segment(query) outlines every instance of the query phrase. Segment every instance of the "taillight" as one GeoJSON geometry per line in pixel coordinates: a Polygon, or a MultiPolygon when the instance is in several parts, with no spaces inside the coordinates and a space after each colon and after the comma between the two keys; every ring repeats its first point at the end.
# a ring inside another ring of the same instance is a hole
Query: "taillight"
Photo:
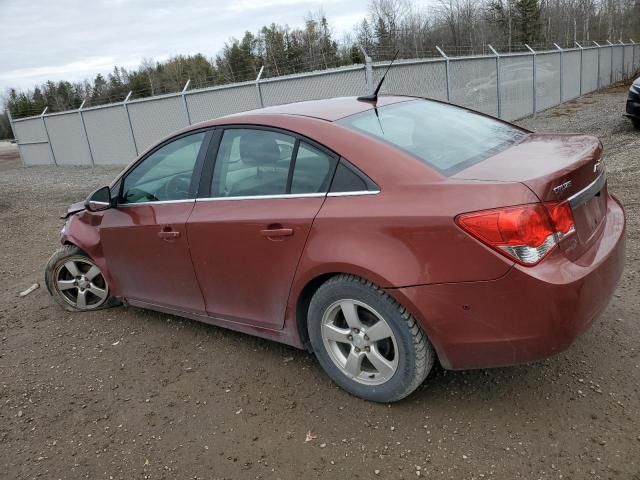
{"type": "Polygon", "coordinates": [[[559,203],[531,204],[473,212],[459,215],[456,220],[459,226],[476,238],[497,251],[524,265],[529,266],[535,265],[551,252],[558,242],[575,231],[574,222],[570,205],[566,202],[559,203]]]}

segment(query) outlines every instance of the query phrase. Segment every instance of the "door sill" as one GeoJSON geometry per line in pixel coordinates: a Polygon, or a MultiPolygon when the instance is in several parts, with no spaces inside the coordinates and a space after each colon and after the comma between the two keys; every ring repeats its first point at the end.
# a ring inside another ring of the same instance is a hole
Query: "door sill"
{"type": "Polygon", "coordinates": [[[127,305],[173,315],[232,330],[268,339],[287,344],[300,349],[305,349],[297,335],[292,335],[285,329],[281,329],[277,330],[239,322],[220,318],[194,312],[190,312],[182,311],[177,309],[139,300],[129,298],[123,300],[127,305]]]}

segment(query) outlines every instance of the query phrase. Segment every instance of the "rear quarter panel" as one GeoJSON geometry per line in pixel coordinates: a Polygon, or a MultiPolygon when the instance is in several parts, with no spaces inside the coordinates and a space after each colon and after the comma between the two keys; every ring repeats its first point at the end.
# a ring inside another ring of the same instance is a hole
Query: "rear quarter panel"
{"type": "Polygon", "coordinates": [[[356,274],[387,288],[436,283],[487,280],[498,278],[506,273],[513,263],[489,249],[459,229],[453,220],[458,213],[503,205],[536,202],[536,198],[530,190],[520,184],[506,183],[446,181],[424,185],[385,189],[374,195],[328,197],[314,221],[298,270],[295,288],[324,273],[339,272],[356,274]]]}

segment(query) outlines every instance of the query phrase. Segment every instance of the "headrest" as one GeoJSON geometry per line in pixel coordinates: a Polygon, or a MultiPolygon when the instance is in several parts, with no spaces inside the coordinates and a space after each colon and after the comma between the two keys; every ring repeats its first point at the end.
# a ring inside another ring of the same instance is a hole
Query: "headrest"
{"type": "Polygon", "coordinates": [[[245,164],[259,166],[259,165],[275,163],[280,159],[280,150],[277,143],[271,134],[267,132],[260,132],[256,131],[241,136],[239,146],[239,151],[241,159],[245,164]]]}

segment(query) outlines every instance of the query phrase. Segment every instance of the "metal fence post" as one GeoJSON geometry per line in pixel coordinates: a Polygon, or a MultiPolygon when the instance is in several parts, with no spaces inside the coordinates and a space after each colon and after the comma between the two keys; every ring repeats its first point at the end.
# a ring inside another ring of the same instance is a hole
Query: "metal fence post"
{"type": "Polygon", "coordinates": [[[583,94],[583,48],[576,40],[575,45],[579,46],[580,52],[580,67],[579,84],[579,88],[580,96],[584,95],[583,94]]]}
{"type": "Polygon", "coordinates": [[[368,94],[373,94],[374,90],[374,82],[373,63],[371,57],[367,56],[365,58],[365,73],[367,89],[368,94]]]}
{"type": "Polygon", "coordinates": [[[20,150],[20,145],[19,141],[13,120],[10,110],[7,105],[7,109],[6,109],[10,125],[12,131],[13,137],[15,140],[18,147],[19,155],[23,166],[26,166],[26,164],[20,150]]]}
{"type": "Polygon", "coordinates": [[[632,69],[631,74],[633,75],[635,71],[636,67],[635,62],[635,55],[636,45],[633,39],[630,39],[630,41],[632,45],[632,69]]]}
{"type": "Polygon", "coordinates": [[[16,132],[11,113],[11,112],[7,105],[7,109],[6,109],[10,125],[13,137],[16,141],[17,144],[18,142],[17,136],[16,132]]]}
{"type": "Polygon", "coordinates": [[[564,99],[563,73],[564,65],[564,54],[563,50],[558,44],[554,43],[553,45],[560,51],[560,103],[563,103],[564,99]]]}
{"type": "Polygon", "coordinates": [[[621,39],[619,42],[622,46],[622,73],[623,79],[626,79],[626,72],[625,67],[626,69],[625,62],[625,45],[623,41],[621,39]]]}
{"type": "Polygon", "coordinates": [[[260,69],[255,81],[257,92],[258,101],[261,109],[262,107],[263,109],[264,105],[263,98],[260,85],[260,81],[264,68],[264,64],[260,69]]]}
{"type": "Polygon", "coordinates": [[[365,62],[365,78],[367,94],[373,94],[374,90],[374,85],[373,87],[374,81],[373,74],[372,59],[367,53],[363,46],[359,44],[358,46],[364,56],[365,62]]]}
{"type": "Polygon", "coordinates": [[[497,108],[498,118],[501,118],[501,97],[500,92],[501,94],[500,87],[501,80],[500,71],[500,54],[491,46],[493,45],[488,44],[488,47],[495,56],[496,60],[496,80],[497,102],[497,108]]]}
{"type": "Polygon", "coordinates": [[[186,98],[185,92],[186,92],[190,84],[190,77],[185,84],[181,92],[181,94],[183,101],[187,117],[188,122],[188,126],[192,124],[189,110],[188,105],[186,98]]]}
{"type": "Polygon", "coordinates": [[[613,55],[614,49],[613,44],[610,40],[606,40],[609,45],[611,49],[611,53],[610,58],[611,56],[610,74],[610,78],[609,85],[613,84],[614,83],[613,66],[613,55]]]}
{"type": "Polygon", "coordinates": [[[95,163],[94,158],[85,123],[82,110],[86,102],[86,97],[82,102],[78,110],[78,112],[80,117],[83,130],[87,144],[89,150],[91,163],[92,166],[95,166],[95,163]]]}
{"type": "Polygon", "coordinates": [[[601,88],[600,73],[601,69],[600,67],[601,53],[601,49],[599,44],[595,41],[592,42],[597,46],[598,50],[597,51],[598,55],[597,76],[597,88],[599,89],[601,88]]]}
{"type": "Polygon", "coordinates": [[[129,111],[127,103],[132,95],[132,91],[130,91],[127,95],[123,102],[123,103],[128,121],[128,123],[134,146],[135,151],[137,157],[139,154],[138,147],[133,129],[129,111]]]}
{"type": "Polygon", "coordinates": [[[451,101],[450,86],[450,62],[449,58],[442,49],[438,46],[435,47],[440,54],[445,60],[445,69],[446,85],[446,89],[447,101],[449,102],[451,101]]]}
{"type": "Polygon", "coordinates": [[[537,80],[536,73],[536,51],[531,47],[527,44],[524,46],[531,52],[532,56],[532,89],[533,93],[532,98],[532,104],[534,119],[537,112],[537,101],[536,78],[537,80]]]}
{"type": "Polygon", "coordinates": [[[47,141],[49,145],[52,158],[54,165],[58,166],[52,146],[51,140],[48,131],[46,124],[45,117],[45,115],[48,109],[48,105],[43,111],[40,116],[42,120],[43,125],[47,140],[47,141]]]}

